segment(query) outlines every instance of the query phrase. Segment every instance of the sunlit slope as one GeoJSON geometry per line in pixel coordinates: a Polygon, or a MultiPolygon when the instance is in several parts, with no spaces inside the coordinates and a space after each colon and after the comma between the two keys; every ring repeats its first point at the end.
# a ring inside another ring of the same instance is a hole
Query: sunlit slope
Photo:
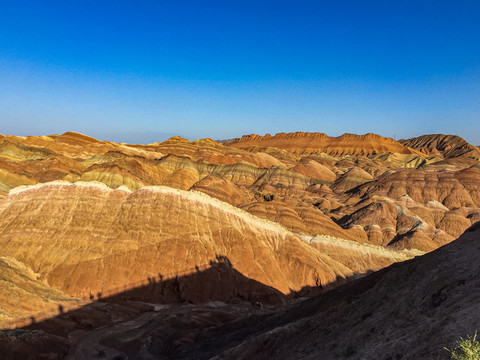
{"type": "Polygon", "coordinates": [[[31,187],[15,189],[0,201],[0,255],[10,255],[36,271],[51,285],[69,294],[80,297],[109,292],[151,277],[172,276],[207,266],[219,256],[227,257],[235,269],[247,277],[286,293],[306,286],[325,285],[353,274],[350,269],[306,244],[291,232],[276,224],[256,217],[229,205],[199,193],[181,191],[166,187],[147,187],[133,193],[127,189],[112,190],[100,183],[48,183],[31,187]]]}
{"type": "Polygon", "coordinates": [[[11,321],[32,316],[38,316],[39,313],[44,313],[51,316],[56,314],[61,309],[80,304],[79,300],[71,297],[52,287],[42,281],[40,274],[36,273],[30,268],[11,257],[7,256],[0,256],[0,327],[10,324],[11,321]]]}

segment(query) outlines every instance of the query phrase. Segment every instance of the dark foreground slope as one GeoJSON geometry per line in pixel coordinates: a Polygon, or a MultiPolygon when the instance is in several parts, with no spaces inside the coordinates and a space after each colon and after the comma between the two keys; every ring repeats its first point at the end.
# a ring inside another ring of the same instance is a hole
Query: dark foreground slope
{"type": "Polygon", "coordinates": [[[480,227],[478,223],[457,240],[424,256],[400,263],[316,297],[273,308],[242,302],[226,304],[218,301],[202,304],[180,304],[164,306],[155,306],[143,301],[121,303],[117,298],[103,300],[23,329],[0,332],[0,351],[6,359],[18,357],[25,358],[118,359],[377,359],[449,359],[445,346],[451,348],[459,338],[478,329],[480,325],[480,263],[477,258],[480,253],[480,227]]]}
{"type": "MultiPolygon", "coordinates": [[[[260,334],[221,354],[217,359],[258,359],[271,357],[277,359],[389,359],[449,359],[448,353],[444,349],[445,345],[451,349],[459,338],[480,328],[480,263],[478,259],[480,252],[480,227],[478,223],[457,240],[427,255],[399,264],[395,264],[377,273],[341,288],[298,305],[293,311],[304,319],[292,320],[265,333],[260,334]]],[[[279,319],[291,318],[291,313],[279,315],[279,319]]]]}

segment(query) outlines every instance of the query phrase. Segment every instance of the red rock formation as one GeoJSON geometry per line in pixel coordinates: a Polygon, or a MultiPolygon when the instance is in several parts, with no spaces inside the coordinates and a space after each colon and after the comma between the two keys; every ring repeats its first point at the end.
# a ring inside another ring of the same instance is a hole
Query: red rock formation
{"type": "Polygon", "coordinates": [[[461,171],[451,172],[422,171],[411,169],[400,170],[393,173],[386,173],[375,180],[362,186],[359,190],[359,196],[373,195],[386,196],[392,199],[397,199],[406,194],[410,196],[414,201],[422,203],[435,200],[441,203],[445,206],[450,209],[463,206],[470,207],[480,207],[480,173],[480,169],[474,168],[470,168],[461,171]]]}
{"type": "Polygon", "coordinates": [[[391,153],[410,154],[417,153],[413,150],[409,149],[391,138],[386,138],[371,133],[363,135],[345,134],[338,137],[330,137],[322,133],[311,133],[298,132],[294,133],[280,133],[272,137],[268,134],[264,136],[252,135],[248,135],[244,136],[240,139],[225,143],[232,147],[246,149],[256,146],[267,147],[274,147],[290,151],[299,154],[306,154],[325,153],[331,155],[338,156],[353,155],[368,156],[380,153],[391,153]]]}
{"type": "Polygon", "coordinates": [[[200,191],[206,194],[235,206],[243,205],[248,203],[252,200],[248,195],[248,191],[243,191],[232,182],[228,180],[217,177],[215,176],[209,175],[204,178],[192,186],[190,190],[200,191]]]}
{"type": "Polygon", "coordinates": [[[361,169],[354,166],[341,176],[331,187],[335,192],[344,192],[373,180],[373,176],[361,169]]]}
{"type": "MultiPolygon", "coordinates": [[[[125,304],[98,302],[51,320],[30,326],[26,330],[0,332],[0,348],[4,357],[26,359],[73,357],[77,358],[114,357],[136,358],[140,357],[190,359],[192,355],[207,359],[336,359],[349,357],[357,359],[399,358],[410,359],[439,359],[449,356],[444,347],[453,348],[458,340],[466,334],[474,334],[480,321],[478,294],[480,265],[478,261],[479,223],[459,239],[444,247],[409,261],[394,265],[307,300],[297,299],[278,308],[254,306],[244,303],[229,304],[212,302],[200,305],[158,306],[136,302],[125,304]]],[[[374,256],[388,251],[382,248],[372,247],[371,251],[352,266],[361,266],[363,260],[367,262],[374,256]]],[[[332,255],[343,256],[341,251],[332,255]]]]}
{"type": "MultiPolygon", "coordinates": [[[[266,357],[281,359],[301,358],[332,359],[351,357],[357,359],[399,358],[408,359],[437,359],[449,357],[444,347],[454,348],[458,340],[466,334],[475,334],[480,318],[478,297],[480,262],[477,261],[480,232],[469,232],[452,243],[431,253],[408,262],[396,265],[346,286],[302,303],[280,315],[272,315],[268,326],[258,325],[243,337],[242,341],[217,354],[215,359],[262,359],[266,357]]],[[[224,335],[223,342],[229,337],[224,335]]],[[[255,326],[253,320],[250,325],[255,326]]]]}
{"type": "Polygon", "coordinates": [[[8,254],[35,270],[51,285],[73,296],[84,297],[98,293],[107,294],[160,274],[169,277],[207,266],[218,254],[229,258],[234,268],[244,275],[287,294],[292,290],[300,290],[303,286],[326,285],[351,274],[351,270],[317,251],[279,225],[260,219],[222,202],[197,193],[179,191],[166,187],[147,187],[133,193],[125,189],[112,190],[99,183],[48,183],[43,185],[13,191],[0,201],[0,256],[8,254]]]}
{"type": "Polygon", "coordinates": [[[73,301],[68,295],[89,298],[129,291],[129,296],[161,302],[254,299],[273,301],[283,294],[366,273],[418,254],[416,250],[431,251],[450,242],[480,219],[480,166],[473,149],[455,137],[416,139],[404,144],[372,134],[361,136],[348,134],[335,138],[320,134],[297,133],[263,137],[249,136],[223,145],[208,139],[193,141],[175,137],[163,143],[133,145],[99,141],[80,134],[67,134],[25,138],[0,135],[0,258],[0,266],[7,280],[0,284],[0,294],[16,294],[14,299],[0,296],[0,317],[9,318],[28,315],[38,311],[55,311],[54,302],[73,301]],[[158,283],[160,273],[168,288],[153,291],[148,285],[148,280],[158,283]],[[45,183],[25,190],[17,186],[45,183]],[[15,312],[15,301],[25,304],[15,312]],[[62,180],[70,183],[46,183],[52,180],[62,180]],[[70,184],[79,180],[90,182],[70,184]]]}
{"type": "Polygon", "coordinates": [[[336,174],[327,167],[312,159],[305,158],[301,160],[299,164],[292,168],[292,170],[296,171],[308,177],[327,182],[331,182],[335,181],[337,177],[336,174]]]}
{"type": "Polygon", "coordinates": [[[441,160],[442,154],[435,157],[421,156],[410,151],[404,154],[393,151],[409,150],[394,141],[371,134],[361,136],[346,134],[337,138],[331,138],[323,134],[296,133],[262,137],[250,136],[243,140],[263,143],[242,149],[217,143],[210,139],[192,141],[176,137],[165,142],[146,145],[120,144],[96,140],[80,134],[68,133],[61,135],[20,138],[0,135],[0,196],[19,185],[28,185],[55,180],[78,181],[99,181],[114,189],[123,185],[134,191],[150,185],[164,185],[185,190],[198,190],[236,206],[240,206],[258,216],[276,221],[293,231],[314,235],[329,235],[364,242],[387,245],[395,239],[396,246],[403,246],[408,235],[410,247],[414,245],[412,238],[418,238],[421,249],[442,245],[461,233],[471,222],[470,216],[477,211],[479,200],[477,181],[479,166],[477,160],[462,155],[441,160]],[[382,218],[367,216],[367,211],[360,211],[348,222],[349,217],[363,207],[383,199],[405,207],[408,215],[398,217],[394,212],[386,217],[394,219],[395,224],[386,227],[376,220],[382,218]],[[408,234],[402,230],[407,225],[397,227],[396,223],[415,223],[416,216],[428,226],[408,234]],[[313,153],[295,150],[292,146],[312,147],[320,144],[313,153]],[[400,198],[409,193],[414,204],[402,204],[400,198]],[[269,147],[271,142],[285,144],[285,149],[269,147]],[[447,214],[456,208],[468,209],[460,213],[447,214]],[[426,205],[438,201],[445,209],[426,205]],[[267,204],[269,199],[274,199],[273,204],[267,204]],[[428,246],[424,239],[424,235],[429,239],[428,246]]]}

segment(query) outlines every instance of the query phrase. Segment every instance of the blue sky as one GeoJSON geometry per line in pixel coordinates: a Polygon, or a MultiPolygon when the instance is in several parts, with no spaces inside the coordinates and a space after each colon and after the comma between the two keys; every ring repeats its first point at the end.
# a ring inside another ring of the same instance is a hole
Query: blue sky
{"type": "Polygon", "coordinates": [[[160,1],[148,0],[126,1],[0,1],[0,133],[19,135],[62,133],[66,131],[78,131],[103,139],[131,142],[152,142],[176,134],[192,139],[206,137],[218,139],[235,137],[250,133],[257,134],[297,131],[317,131],[336,136],[345,132],[360,133],[372,132],[399,139],[429,133],[455,133],[480,146],[480,3],[476,1],[280,1],[160,1]]]}

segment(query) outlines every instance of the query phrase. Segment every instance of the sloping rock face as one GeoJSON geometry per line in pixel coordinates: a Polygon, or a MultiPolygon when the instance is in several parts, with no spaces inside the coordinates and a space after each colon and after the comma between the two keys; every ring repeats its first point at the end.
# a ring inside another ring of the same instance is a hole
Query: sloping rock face
{"type": "Polygon", "coordinates": [[[455,135],[433,134],[431,135],[425,135],[418,137],[398,141],[402,144],[415,150],[427,155],[439,155],[445,158],[453,158],[461,156],[473,157],[480,160],[480,151],[478,147],[470,144],[461,137],[455,135]]]}
{"type": "MultiPolygon", "coordinates": [[[[92,294],[105,296],[140,284],[147,279],[169,278],[202,270],[219,256],[228,258],[234,268],[246,277],[285,293],[301,290],[304,286],[326,285],[352,275],[352,270],[309,246],[292,233],[277,224],[258,218],[229,205],[199,193],[187,192],[165,187],[145,187],[133,193],[125,188],[112,190],[100,183],[57,183],[53,182],[26,188],[17,188],[0,201],[0,256],[8,255],[29,266],[51,285],[70,295],[88,299],[92,294]]],[[[226,300],[212,287],[201,300],[215,298],[226,300]]],[[[243,289],[242,296],[248,297],[248,289],[243,289]]]]}
{"type": "Polygon", "coordinates": [[[423,255],[422,251],[404,251],[400,252],[387,248],[370,244],[359,243],[355,241],[347,240],[330,236],[326,236],[318,235],[313,237],[302,235],[301,237],[308,243],[316,249],[348,267],[359,274],[363,274],[379,270],[390,265],[393,259],[399,262],[408,260],[414,256],[423,255]]]}
{"type": "Polygon", "coordinates": [[[360,156],[367,156],[384,153],[415,154],[414,150],[409,149],[391,138],[385,138],[378,135],[369,133],[364,135],[347,134],[337,137],[330,137],[322,133],[311,133],[298,132],[294,133],[280,133],[274,136],[268,134],[264,136],[254,135],[246,135],[239,139],[227,143],[229,146],[243,149],[255,146],[268,147],[274,147],[290,151],[299,154],[307,154],[324,153],[335,156],[355,155],[360,156]]]}
{"type": "Polygon", "coordinates": [[[340,193],[344,192],[363,184],[368,182],[374,179],[374,177],[364,170],[355,166],[354,166],[343,174],[341,176],[335,184],[331,187],[335,192],[340,193]]]}

